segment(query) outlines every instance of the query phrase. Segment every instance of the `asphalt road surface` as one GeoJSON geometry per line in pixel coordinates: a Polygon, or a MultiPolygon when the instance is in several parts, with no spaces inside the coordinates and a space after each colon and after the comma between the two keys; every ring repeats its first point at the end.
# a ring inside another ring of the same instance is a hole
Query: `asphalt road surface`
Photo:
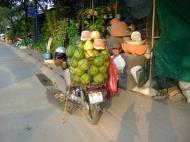
{"type": "Polygon", "coordinates": [[[34,64],[27,63],[25,60],[17,56],[14,52],[4,45],[0,43],[0,142],[190,142],[190,105],[183,103],[168,102],[162,101],[161,102],[155,101],[148,97],[131,93],[122,92],[121,95],[113,98],[111,106],[108,110],[104,112],[98,124],[94,126],[88,124],[86,120],[80,111],[77,111],[75,115],[63,114],[63,105],[59,105],[55,102],[47,97],[47,90],[38,79],[36,75],[41,72],[34,64]]]}

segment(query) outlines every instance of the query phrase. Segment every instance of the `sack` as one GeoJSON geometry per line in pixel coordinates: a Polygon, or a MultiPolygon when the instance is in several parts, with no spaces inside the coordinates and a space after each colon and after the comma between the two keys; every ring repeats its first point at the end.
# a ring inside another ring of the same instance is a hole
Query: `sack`
{"type": "Polygon", "coordinates": [[[137,70],[136,75],[138,78],[137,86],[140,87],[141,87],[147,82],[149,78],[150,68],[150,59],[146,59],[144,64],[141,69],[137,70]]]}
{"type": "Polygon", "coordinates": [[[110,56],[109,60],[109,64],[110,62],[109,67],[109,75],[108,86],[107,84],[108,88],[108,92],[112,95],[116,94],[118,90],[118,84],[117,86],[118,82],[118,76],[117,69],[115,63],[114,63],[112,58],[110,56]]]}
{"type": "Polygon", "coordinates": [[[183,94],[187,99],[187,103],[190,103],[190,83],[188,82],[179,81],[179,84],[178,82],[180,89],[181,89],[183,94]]]}

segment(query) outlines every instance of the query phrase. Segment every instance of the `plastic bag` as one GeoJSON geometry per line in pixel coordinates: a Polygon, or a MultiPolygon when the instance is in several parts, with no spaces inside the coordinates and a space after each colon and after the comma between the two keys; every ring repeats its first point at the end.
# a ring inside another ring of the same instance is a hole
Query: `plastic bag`
{"type": "Polygon", "coordinates": [[[188,82],[179,81],[179,83],[178,83],[180,88],[182,91],[183,95],[185,95],[187,99],[187,101],[190,105],[190,83],[188,82]]]}
{"type": "Polygon", "coordinates": [[[116,94],[118,90],[118,76],[117,69],[115,63],[114,63],[112,58],[110,56],[109,61],[110,65],[109,66],[109,79],[107,87],[108,85],[108,91],[112,96],[116,94]]]}
{"type": "Polygon", "coordinates": [[[130,71],[134,80],[135,80],[136,84],[138,84],[139,80],[139,75],[138,77],[136,72],[142,68],[142,66],[135,66],[133,67],[132,67],[130,71]]]}
{"type": "Polygon", "coordinates": [[[126,64],[125,60],[123,59],[121,55],[120,55],[115,58],[113,60],[115,64],[117,69],[123,71],[124,68],[126,64]]]}

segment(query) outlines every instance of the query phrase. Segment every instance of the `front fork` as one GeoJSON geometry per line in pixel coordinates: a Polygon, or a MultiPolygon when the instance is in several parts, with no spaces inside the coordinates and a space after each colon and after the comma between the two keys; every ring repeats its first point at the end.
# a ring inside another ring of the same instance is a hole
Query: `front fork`
{"type": "MultiPolygon", "coordinates": [[[[88,97],[88,92],[81,91],[81,94],[80,92],[82,103],[81,103],[83,107],[83,108],[87,109],[89,112],[90,108],[90,105],[94,105],[96,106],[96,110],[98,111],[102,111],[104,109],[100,106],[103,106],[100,104],[104,103],[106,95],[105,97],[103,94],[103,99],[104,101],[100,103],[92,104],[90,104],[89,97],[88,99],[89,95],[88,97]]],[[[101,92],[103,93],[102,90],[101,92]]]]}

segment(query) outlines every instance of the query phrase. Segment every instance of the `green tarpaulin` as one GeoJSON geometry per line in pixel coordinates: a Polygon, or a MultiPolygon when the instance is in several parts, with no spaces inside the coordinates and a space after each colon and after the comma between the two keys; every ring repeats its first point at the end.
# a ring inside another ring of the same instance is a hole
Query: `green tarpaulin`
{"type": "Polygon", "coordinates": [[[157,10],[159,19],[159,23],[161,32],[160,38],[155,48],[154,47],[155,62],[155,66],[156,74],[174,79],[179,80],[190,82],[190,0],[157,0],[157,10]]]}

